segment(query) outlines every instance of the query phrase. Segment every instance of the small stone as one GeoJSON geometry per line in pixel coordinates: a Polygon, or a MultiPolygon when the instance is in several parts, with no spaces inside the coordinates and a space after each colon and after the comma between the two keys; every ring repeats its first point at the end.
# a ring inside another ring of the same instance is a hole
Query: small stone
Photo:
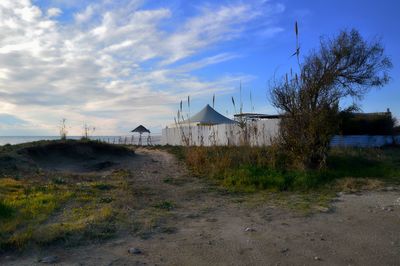
{"type": "Polygon", "coordinates": [[[244,230],[247,232],[254,232],[257,231],[253,228],[248,227],[244,230]]]}
{"type": "Polygon", "coordinates": [[[314,260],[321,261],[322,259],[320,257],[316,256],[315,255],[314,260]]]}
{"type": "Polygon", "coordinates": [[[285,248],[280,251],[281,253],[285,253],[289,251],[289,249],[287,248],[285,248]]]}
{"type": "Polygon", "coordinates": [[[142,251],[140,249],[136,248],[131,248],[127,251],[131,254],[137,255],[142,254],[142,251]]]}
{"type": "Polygon", "coordinates": [[[323,213],[327,213],[331,210],[329,208],[321,206],[316,207],[317,210],[323,213]]]}
{"type": "Polygon", "coordinates": [[[58,257],[56,256],[48,256],[46,257],[45,257],[39,260],[39,262],[44,263],[54,263],[58,261],[58,257]]]}

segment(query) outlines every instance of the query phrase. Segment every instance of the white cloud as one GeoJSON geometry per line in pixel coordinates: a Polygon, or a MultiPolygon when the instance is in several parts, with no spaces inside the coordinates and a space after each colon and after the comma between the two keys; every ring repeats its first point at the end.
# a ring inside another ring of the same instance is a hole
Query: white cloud
{"type": "Polygon", "coordinates": [[[83,23],[88,21],[92,17],[94,13],[94,9],[95,9],[93,5],[90,5],[86,7],[86,9],[82,12],[80,12],[74,15],[75,19],[78,23],[83,23]]]}
{"type": "Polygon", "coordinates": [[[49,17],[56,17],[62,14],[62,10],[58,8],[49,8],[47,11],[48,18],[49,17]]]}
{"type": "MultiPolygon", "coordinates": [[[[0,114],[11,114],[26,122],[21,130],[26,130],[29,126],[46,134],[56,134],[59,120],[65,116],[73,127],[70,134],[80,134],[80,128],[83,121],[96,125],[98,134],[119,134],[129,126],[146,121],[151,127],[170,123],[164,119],[173,116],[176,102],[188,95],[195,97],[209,96],[213,92],[225,93],[231,90],[240,80],[244,81],[253,77],[243,74],[227,74],[215,80],[208,80],[195,76],[191,71],[236,58],[241,55],[225,52],[201,58],[202,53],[221,43],[240,37],[246,31],[246,24],[264,16],[262,10],[249,4],[238,3],[225,6],[202,7],[199,14],[184,19],[176,28],[167,31],[162,27],[174,14],[167,8],[146,9],[141,8],[138,1],[130,1],[127,5],[119,6],[106,1],[86,5],[81,12],[75,13],[73,22],[63,23],[56,20],[62,11],[54,6],[45,12],[28,0],[15,1],[11,0],[1,0],[0,8],[0,114]],[[179,64],[184,58],[186,63],[179,64]],[[192,59],[195,54],[198,59],[192,59]]],[[[271,26],[269,35],[273,36],[275,27],[271,26]]]]}

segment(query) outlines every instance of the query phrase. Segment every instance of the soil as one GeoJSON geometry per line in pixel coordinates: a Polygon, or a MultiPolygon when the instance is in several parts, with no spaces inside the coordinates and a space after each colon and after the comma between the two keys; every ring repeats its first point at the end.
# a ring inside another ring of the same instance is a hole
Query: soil
{"type": "MultiPolygon", "coordinates": [[[[227,193],[198,178],[191,177],[187,170],[170,154],[164,151],[145,149],[137,149],[134,157],[117,161],[107,158],[99,167],[111,167],[118,162],[118,167],[128,168],[136,174],[129,182],[137,196],[135,206],[140,205],[146,206],[162,202],[168,213],[153,230],[146,234],[125,234],[105,242],[83,246],[69,247],[55,245],[41,250],[31,250],[19,255],[8,255],[0,258],[0,265],[32,265],[43,264],[37,259],[49,256],[56,259],[50,263],[57,265],[254,265],[400,265],[400,191],[393,187],[384,191],[369,191],[353,194],[341,194],[332,204],[331,209],[307,215],[253,196],[227,193]]],[[[138,217],[143,214],[138,207],[138,217]]]]}
{"type": "Polygon", "coordinates": [[[67,141],[65,142],[51,142],[48,144],[34,146],[19,150],[19,154],[22,154],[24,159],[30,159],[33,165],[45,171],[58,172],[83,173],[107,170],[111,170],[119,167],[119,164],[128,161],[132,162],[133,160],[134,152],[133,151],[120,146],[110,145],[102,143],[92,142],[67,141]]]}

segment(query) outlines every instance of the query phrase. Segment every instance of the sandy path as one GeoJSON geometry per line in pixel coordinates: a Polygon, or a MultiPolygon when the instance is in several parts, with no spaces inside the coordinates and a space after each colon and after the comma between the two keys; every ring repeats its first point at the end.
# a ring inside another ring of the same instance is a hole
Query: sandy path
{"type": "MultiPolygon", "coordinates": [[[[129,181],[131,185],[139,189],[147,188],[151,193],[139,199],[139,205],[148,205],[161,200],[173,202],[175,207],[159,226],[170,230],[164,232],[156,231],[145,238],[134,235],[125,235],[105,243],[67,249],[56,247],[46,249],[45,254],[59,256],[58,265],[249,265],[400,265],[400,191],[386,191],[366,192],[359,195],[342,195],[333,205],[334,211],[330,213],[321,213],[306,217],[284,209],[273,206],[267,202],[251,205],[240,197],[225,194],[195,178],[189,178],[188,174],[173,156],[163,151],[139,149],[135,163],[125,165],[136,173],[134,180],[129,181]],[[143,253],[139,255],[128,254],[128,248],[138,247],[143,253]],[[166,184],[166,178],[174,181],[166,184]],[[253,229],[246,232],[246,228],[253,229]]],[[[33,253],[16,258],[12,257],[0,259],[1,265],[36,265],[37,255],[33,253]]]]}

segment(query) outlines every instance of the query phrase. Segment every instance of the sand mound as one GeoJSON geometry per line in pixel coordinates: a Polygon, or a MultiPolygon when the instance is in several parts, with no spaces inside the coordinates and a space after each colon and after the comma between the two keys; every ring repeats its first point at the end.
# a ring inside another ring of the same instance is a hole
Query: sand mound
{"type": "Polygon", "coordinates": [[[125,147],[97,142],[91,141],[77,141],[69,140],[67,141],[43,141],[9,147],[9,151],[0,155],[0,164],[8,165],[9,170],[33,169],[33,168],[46,170],[57,171],[82,172],[101,171],[111,169],[117,167],[121,163],[134,156],[134,151],[125,147]]]}

